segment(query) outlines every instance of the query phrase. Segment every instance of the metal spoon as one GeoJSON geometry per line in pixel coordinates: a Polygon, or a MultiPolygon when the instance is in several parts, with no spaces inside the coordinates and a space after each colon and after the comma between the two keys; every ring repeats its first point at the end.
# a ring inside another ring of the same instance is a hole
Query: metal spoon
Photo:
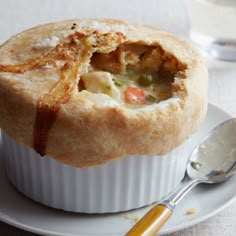
{"type": "Polygon", "coordinates": [[[190,180],[181,188],[169,196],[166,200],[155,206],[143,216],[143,217],[125,236],[130,236],[149,235],[147,236],[155,235],[171,216],[175,207],[192,188],[201,183],[211,184],[223,182],[236,173],[236,118],[233,118],[222,123],[213,129],[201,142],[193,151],[188,161],[186,173],[190,180]]]}

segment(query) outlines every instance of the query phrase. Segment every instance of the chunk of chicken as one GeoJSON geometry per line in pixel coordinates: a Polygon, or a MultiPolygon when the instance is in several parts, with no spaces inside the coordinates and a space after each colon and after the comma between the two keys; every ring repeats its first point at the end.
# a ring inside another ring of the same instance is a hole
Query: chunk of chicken
{"type": "Polygon", "coordinates": [[[99,93],[106,94],[110,96],[120,103],[121,99],[121,94],[119,90],[115,85],[112,79],[112,75],[108,72],[100,71],[92,71],[82,76],[81,79],[83,80],[84,84],[86,90],[93,93],[99,93]]]}

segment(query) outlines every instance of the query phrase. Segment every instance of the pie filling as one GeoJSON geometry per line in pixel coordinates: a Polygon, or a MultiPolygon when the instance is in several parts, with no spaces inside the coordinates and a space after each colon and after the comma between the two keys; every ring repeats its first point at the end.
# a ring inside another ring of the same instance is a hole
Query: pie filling
{"type": "Polygon", "coordinates": [[[144,45],[140,42],[134,43],[129,43],[125,42],[125,37],[121,32],[101,33],[94,31],[89,34],[78,32],[68,36],[68,41],[59,44],[46,53],[34,58],[30,58],[24,63],[16,65],[0,65],[0,72],[23,73],[36,69],[45,68],[49,70],[53,67],[60,67],[61,75],[60,79],[48,93],[41,96],[38,102],[36,116],[33,133],[33,146],[36,152],[43,156],[46,152],[48,135],[52,126],[57,118],[57,114],[61,106],[69,101],[72,92],[78,85],[78,92],[82,95],[86,94],[87,98],[94,103],[108,106],[113,105],[121,105],[132,109],[158,103],[161,101],[169,99],[179,89],[175,82],[176,77],[184,78],[184,73],[181,73],[186,69],[186,65],[180,62],[172,55],[166,52],[159,46],[148,46],[144,45]]]}
{"type": "Polygon", "coordinates": [[[92,93],[91,96],[86,96],[94,102],[99,103],[97,95],[95,101],[94,100],[94,93],[99,94],[106,95],[108,96],[100,96],[101,100],[107,98],[107,101],[112,98],[115,102],[114,104],[118,104],[130,108],[138,108],[149,105],[154,104],[172,97],[175,90],[173,83],[174,83],[176,74],[185,69],[185,66],[178,62],[176,58],[168,54],[164,53],[160,47],[149,46],[145,46],[137,44],[125,44],[120,46],[114,51],[105,54],[94,53],[92,57],[88,73],[82,75],[79,84],[79,90],[80,92],[85,90],[92,93]]]}
{"type": "Polygon", "coordinates": [[[172,84],[174,80],[174,76],[172,74],[164,73],[140,73],[136,71],[132,70],[128,70],[124,73],[120,74],[113,74],[107,71],[102,71],[92,70],[86,74],[81,77],[80,85],[82,82],[83,86],[80,91],[86,90],[92,93],[105,94],[114,99],[117,103],[127,107],[132,108],[139,107],[152,104],[157,103],[161,101],[166,100],[172,96],[172,84]]]}

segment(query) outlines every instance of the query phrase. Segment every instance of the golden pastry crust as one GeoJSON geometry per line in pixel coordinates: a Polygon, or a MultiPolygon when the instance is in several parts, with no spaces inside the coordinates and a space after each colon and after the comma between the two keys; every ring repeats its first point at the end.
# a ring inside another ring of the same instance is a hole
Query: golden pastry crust
{"type": "MultiPolygon", "coordinates": [[[[23,64],[28,60],[47,54],[57,45],[66,43],[71,36],[78,32],[87,35],[91,34],[106,35],[109,31],[112,35],[117,33],[121,36],[119,40],[114,39],[95,44],[90,54],[98,53],[102,54],[112,52],[122,45],[129,45],[133,44],[157,47],[161,50],[162,66],[169,70],[178,69],[172,85],[173,89],[172,98],[159,103],[138,108],[132,109],[122,105],[102,105],[87,99],[88,95],[85,91],[79,92],[78,86],[74,86],[67,101],[60,106],[56,119],[48,133],[47,144],[45,154],[68,165],[79,167],[87,167],[102,164],[113,159],[135,154],[154,154],[161,155],[169,152],[182,143],[198,129],[205,117],[207,108],[208,73],[205,65],[199,53],[187,42],[157,28],[115,20],[109,20],[87,19],[88,20],[71,20],[43,25],[28,30],[14,36],[0,47],[0,65],[10,65],[23,64]]],[[[20,73],[3,72],[5,67],[0,67],[0,127],[17,142],[33,148],[35,123],[39,99],[52,90],[60,79],[61,66],[68,59],[57,59],[35,67],[20,73]]],[[[91,56],[79,62],[77,83],[80,79],[80,76],[87,72],[91,56]]],[[[154,52],[153,58],[160,57],[158,53],[154,52]]],[[[124,70],[120,67],[113,67],[117,70],[124,70]]],[[[142,68],[148,67],[143,61],[142,68]]]]}

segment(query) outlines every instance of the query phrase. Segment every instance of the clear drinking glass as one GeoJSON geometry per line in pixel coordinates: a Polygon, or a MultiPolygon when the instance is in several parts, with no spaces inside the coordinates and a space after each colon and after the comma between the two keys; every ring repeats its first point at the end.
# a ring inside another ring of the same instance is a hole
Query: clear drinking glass
{"type": "Polygon", "coordinates": [[[189,18],[190,24],[189,35],[192,41],[206,53],[209,54],[218,59],[236,61],[236,0],[185,0],[186,7],[189,18]]]}

